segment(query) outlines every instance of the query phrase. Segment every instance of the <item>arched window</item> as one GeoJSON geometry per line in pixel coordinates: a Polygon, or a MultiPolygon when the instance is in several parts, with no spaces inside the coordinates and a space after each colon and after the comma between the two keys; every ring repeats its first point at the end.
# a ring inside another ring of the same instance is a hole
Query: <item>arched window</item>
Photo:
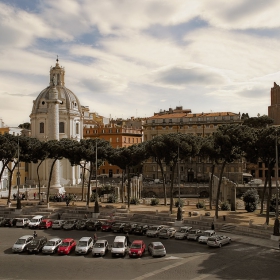
{"type": "Polygon", "coordinates": [[[65,133],[65,126],[64,122],[59,122],[59,133],[65,133]]]}
{"type": "Polygon", "coordinates": [[[79,123],[76,123],[76,134],[79,134],[79,123]]]}
{"type": "Polygon", "coordinates": [[[39,133],[44,133],[44,123],[42,122],[41,121],[39,129],[39,133]]]}

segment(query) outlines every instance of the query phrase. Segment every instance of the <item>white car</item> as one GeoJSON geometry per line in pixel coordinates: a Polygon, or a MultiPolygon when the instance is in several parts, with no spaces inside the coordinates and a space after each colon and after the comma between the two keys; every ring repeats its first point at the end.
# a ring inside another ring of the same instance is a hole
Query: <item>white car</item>
{"type": "Polygon", "coordinates": [[[215,235],[216,234],[214,230],[207,230],[203,232],[202,235],[199,236],[198,241],[200,243],[204,243],[206,244],[208,240],[208,238],[215,235]]]}
{"type": "Polygon", "coordinates": [[[188,240],[193,240],[197,241],[201,232],[201,230],[197,229],[191,229],[188,234],[187,237],[188,240]]]}
{"type": "Polygon", "coordinates": [[[207,245],[210,247],[221,247],[226,244],[230,244],[231,242],[231,238],[227,236],[219,235],[215,235],[213,236],[208,238],[207,245]]]}
{"type": "Polygon", "coordinates": [[[52,254],[56,252],[57,252],[57,250],[59,246],[62,242],[63,241],[59,238],[53,238],[48,241],[47,242],[42,249],[42,253],[47,254],[52,254]]]}
{"type": "Polygon", "coordinates": [[[108,241],[106,240],[97,240],[92,249],[92,256],[103,256],[107,253],[108,249],[108,241]]]}
{"type": "Polygon", "coordinates": [[[172,227],[170,228],[162,228],[159,232],[158,237],[161,238],[170,238],[174,237],[175,233],[176,233],[176,229],[172,227]]]}
{"type": "Polygon", "coordinates": [[[176,231],[174,238],[175,236],[175,239],[187,239],[188,232],[193,228],[191,227],[185,226],[187,227],[181,227],[179,231],[176,231]]]}
{"type": "Polygon", "coordinates": [[[146,233],[146,236],[151,237],[158,237],[159,233],[159,231],[164,227],[161,225],[159,226],[150,226],[146,233]]]}
{"type": "Polygon", "coordinates": [[[29,225],[30,221],[28,218],[18,218],[16,223],[16,227],[27,227],[29,225]]]}
{"type": "Polygon", "coordinates": [[[78,255],[84,254],[84,255],[88,253],[88,252],[92,250],[93,246],[93,238],[89,237],[82,237],[78,242],[75,249],[75,254],[78,255]]]}
{"type": "Polygon", "coordinates": [[[12,251],[13,253],[22,252],[26,250],[26,246],[35,238],[31,235],[26,235],[21,237],[15,242],[15,243],[12,247],[12,251]]]}

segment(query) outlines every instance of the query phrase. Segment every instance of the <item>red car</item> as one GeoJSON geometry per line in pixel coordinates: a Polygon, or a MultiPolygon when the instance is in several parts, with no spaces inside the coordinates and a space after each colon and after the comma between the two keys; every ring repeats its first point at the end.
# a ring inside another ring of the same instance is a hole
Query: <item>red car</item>
{"type": "Polygon", "coordinates": [[[71,253],[71,251],[74,251],[76,246],[76,244],[75,240],[71,238],[67,238],[66,240],[65,238],[59,246],[57,252],[59,253],[57,254],[62,254],[67,255],[71,253]]]}
{"type": "Polygon", "coordinates": [[[52,220],[48,219],[45,219],[41,221],[38,227],[40,228],[38,229],[46,229],[51,228],[53,223],[52,220]]]}
{"type": "Polygon", "coordinates": [[[143,240],[134,240],[131,245],[129,251],[129,256],[130,258],[135,257],[143,257],[141,256],[145,253],[146,247],[146,246],[143,240]]]}
{"type": "Polygon", "coordinates": [[[115,222],[113,221],[107,221],[101,226],[101,230],[104,231],[111,231],[112,229],[112,227],[115,222]]]}

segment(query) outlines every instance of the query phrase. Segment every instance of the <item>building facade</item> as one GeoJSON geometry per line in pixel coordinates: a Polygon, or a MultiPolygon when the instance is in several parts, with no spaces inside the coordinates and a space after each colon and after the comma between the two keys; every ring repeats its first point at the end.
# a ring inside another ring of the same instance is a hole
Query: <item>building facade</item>
{"type": "MultiPolygon", "coordinates": [[[[144,137],[144,141],[148,141],[159,135],[173,133],[191,134],[203,137],[207,137],[217,130],[220,125],[229,124],[241,124],[242,122],[239,114],[228,112],[192,113],[190,109],[184,109],[180,106],[174,109],[170,108],[166,111],[162,110],[146,120],[143,126],[144,137]]],[[[180,174],[180,182],[204,182],[208,181],[212,166],[211,162],[197,158],[191,158],[187,161],[180,161],[179,166],[180,171],[176,170],[177,178],[174,180],[178,182],[178,174],[180,174]]],[[[162,176],[159,167],[152,158],[144,163],[143,170],[143,176],[145,180],[161,179],[162,176]]],[[[228,165],[226,168],[227,175],[234,180],[240,180],[235,174],[243,172],[244,165],[241,161],[228,165]]],[[[166,174],[166,181],[170,180],[172,171],[168,166],[164,166],[164,170],[166,174]]],[[[219,171],[219,166],[215,167],[216,175],[219,171]]]]}
{"type": "MultiPolygon", "coordinates": [[[[77,97],[72,91],[65,87],[65,69],[59,65],[58,58],[55,67],[50,67],[50,77],[49,86],[43,90],[33,102],[33,107],[30,115],[31,129],[31,137],[35,137],[41,141],[58,140],[65,138],[74,139],[78,141],[83,137],[83,122],[82,107],[77,97]]],[[[80,167],[76,166],[72,167],[68,160],[64,159],[58,162],[54,168],[51,185],[51,188],[55,189],[58,191],[63,191],[63,186],[78,184],[80,181],[80,167]]],[[[39,173],[41,184],[47,184],[50,172],[51,160],[45,160],[39,169],[39,173]]],[[[36,171],[37,167],[37,164],[31,164],[29,175],[29,183],[38,184],[36,171]]]]}

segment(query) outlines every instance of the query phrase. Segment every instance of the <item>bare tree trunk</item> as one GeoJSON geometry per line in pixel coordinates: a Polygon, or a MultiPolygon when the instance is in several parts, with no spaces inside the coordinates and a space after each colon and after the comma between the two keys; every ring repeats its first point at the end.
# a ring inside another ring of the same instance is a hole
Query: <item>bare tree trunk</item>
{"type": "Polygon", "coordinates": [[[40,181],[39,172],[39,168],[41,165],[43,161],[44,160],[41,160],[37,167],[36,171],[37,173],[38,184],[39,190],[39,195],[38,193],[39,197],[38,195],[39,199],[39,203],[41,200],[41,188],[40,181]]]}
{"type": "Polygon", "coordinates": [[[49,202],[50,188],[51,179],[52,179],[53,168],[57,159],[54,159],[54,160],[51,166],[50,174],[48,182],[47,195],[47,205],[49,202]]]}
{"type": "MultiPolygon", "coordinates": [[[[82,192],[81,201],[83,201],[84,197],[84,189],[85,177],[86,165],[87,161],[86,163],[85,161],[83,166],[81,165],[83,171],[82,172],[82,192]]],[[[96,181],[97,179],[97,173],[96,175],[96,181]]]]}
{"type": "Polygon", "coordinates": [[[213,184],[213,180],[215,165],[213,162],[211,170],[211,175],[209,183],[209,205],[211,211],[212,209],[212,203],[213,198],[212,196],[213,184]]]}
{"type": "MultiPolygon", "coordinates": [[[[88,183],[87,196],[86,206],[90,207],[89,206],[90,198],[90,185],[92,176],[93,168],[93,164],[91,160],[90,163],[90,171],[88,183]]],[[[97,188],[96,190],[96,195],[97,193],[97,188]]],[[[97,199],[97,196],[96,197],[97,199]]]]}
{"type": "Polygon", "coordinates": [[[170,193],[170,212],[172,215],[173,207],[173,197],[174,181],[174,176],[177,162],[176,164],[172,166],[171,180],[170,193]]]}
{"type": "Polygon", "coordinates": [[[122,170],[122,181],[121,196],[121,200],[123,204],[124,202],[124,180],[125,172],[126,171],[122,170]]]}
{"type": "Polygon", "coordinates": [[[262,194],[261,201],[261,205],[260,214],[263,214],[263,207],[265,195],[267,187],[267,184],[268,180],[266,175],[265,182],[262,194]]]}
{"type": "Polygon", "coordinates": [[[127,168],[127,173],[128,183],[127,190],[128,196],[127,194],[128,200],[128,210],[130,210],[130,183],[131,179],[130,181],[129,167],[127,166],[126,170],[127,168]]]}
{"type": "Polygon", "coordinates": [[[164,199],[164,204],[166,207],[167,203],[167,196],[166,183],[165,176],[163,168],[161,161],[159,162],[158,163],[160,167],[161,172],[163,179],[163,183],[164,199]]]}
{"type": "Polygon", "coordinates": [[[13,170],[14,172],[16,165],[17,167],[18,162],[16,162],[11,170],[8,166],[9,165],[7,165],[9,180],[9,186],[8,197],[7,202],[8,204],[11,200],[11,194],[12,186],[12,182],[13,170]]]}
{"type": "Polygon", "coordinates": [[[224,161],[222,165],[222,166],[219,178],[217,193],[215,207],[215,216],[218,220],[218,209],[219,205],[220,191],[221,187],[222,179],[223,174],[226,163],[226,161],[224,161]]]}
{"type": "Polygon", "coordinates": [[[272,190],[271,175],[271,168],[269,164],[268,171],[268,185],[269,183],[268,193],[266,211],[266,224],[269,225],[269,218],[270,202],[272,194],[272,190]]]}

